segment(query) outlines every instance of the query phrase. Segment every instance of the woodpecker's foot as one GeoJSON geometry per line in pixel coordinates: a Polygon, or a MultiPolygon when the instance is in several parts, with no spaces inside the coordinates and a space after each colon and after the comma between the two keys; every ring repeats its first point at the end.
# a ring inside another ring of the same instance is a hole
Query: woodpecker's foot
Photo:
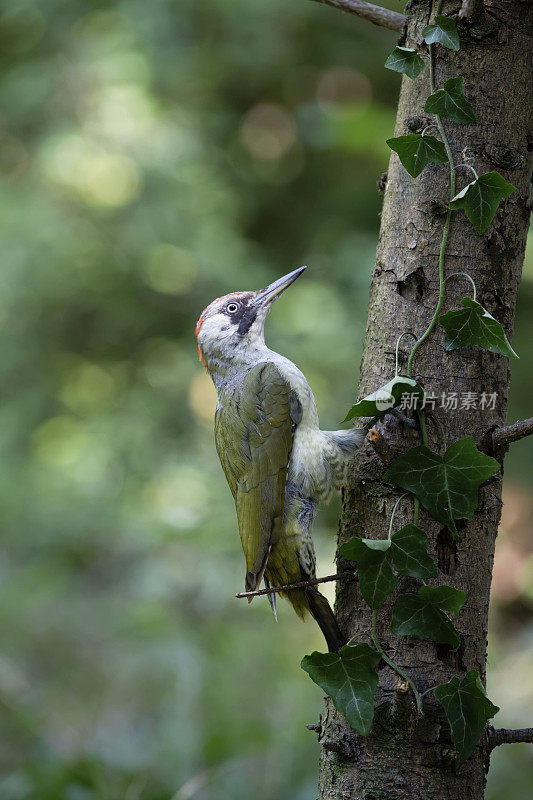
{"type": "Polygon", "coordinates": [[[409,417],[404,414],[398,408],[391,408],[372,418],[362,426],[362,429],[368,432],[373,428],[376,423],[380,421],[388,414],[392,415],[404,424],[412,428],[418,427],[418,422],[416,419],[409,417]]]}
{"type": "Polygon", "coordinates": [[[390,414],[396,418],[401,422],[406,425],[412,428],[418,427],[418,423],[416,419],[408,417],[404,414],[398,409],[393,408],[385,412],[390,414]]]}

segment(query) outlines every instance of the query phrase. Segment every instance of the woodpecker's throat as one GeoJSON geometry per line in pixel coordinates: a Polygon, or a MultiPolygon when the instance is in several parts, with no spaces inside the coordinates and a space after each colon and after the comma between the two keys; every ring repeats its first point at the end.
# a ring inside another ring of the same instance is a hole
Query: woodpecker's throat
{"type": "Polygon", "coordinates": [[[270,305],[257,300],[262,292],[237,292],[216,299],[203,311],[196,326],[197,347],[199,356],[218,389],[231,372],[255,363],[268,351],[264,341],[264,324],[270,305]]]}

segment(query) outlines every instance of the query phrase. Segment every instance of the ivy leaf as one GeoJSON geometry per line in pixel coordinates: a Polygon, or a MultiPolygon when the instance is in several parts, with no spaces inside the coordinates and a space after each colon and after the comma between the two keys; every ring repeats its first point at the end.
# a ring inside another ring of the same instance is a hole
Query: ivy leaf
{"type": "Polygon", "coordinates": [[[338,653],[323,653],[315,652],[304,657],[301,663],[302,669],[308,673],[313,681],[322,688],[332,700],[335,707],[344,715],[351,726],[362,735],[367,735],[371,728],[374,715],[374,697],[378,679],[375,669],[381,657],[380,653],[365,643],[359,643],[354,646],[344,645],[338,653]]]}
{"type": "Polygon", "coordinates": [[[403,376],[395,376],[393,379],[351,407],[346,416],[343,422],[347,422],[356,417],[373,417],[394,406],[399,402],[403,393],[412,393],[418,396],[423,396],[424,392],[423,388],[414,380],[403,376]]]}
{"type": "Polygon", "coordinates": [[[460,682],[459,677],[454,677],[447,683],[437,686],[434,690],[435,697],[442,705],[451,728],[451,735],[457,754],[456,759],[458,764],[464,762],[472,753],[482,733],[488,719],[492,718],[500,709],[488,699],[477,670],[470,670],[460,682]]]}
{"type": "Polygon", "coordinates": [[[495,215],[498,206],[501,200],[506,198],[516,189],[513,185],[506,183],[504,179],[499,173],[494,171],[480,176],[470,183],[450,201],[450,209],[463,209],[476,231],[480,234],[487,230],[495,215]]]}
{"type": "Polygon", "coordinates": [[[409,78],[413,79],[417,77],[424,68],[425,65],[423,60],[415,49],[398,46],[397,45],[387,59],[384,66],[391,70],[406,74],[409,78]]]}
{"type": "Polygon", "coordinates": [[[470,345],[478,345],[490,351],[509,357],[518,358],[517,354],[509,343],[502,326],[487,310],[476,301],[468,297],[461,299],[462,309],[457,309],[446,313],[439,318],[439,322],[445,331],[445,347],[447,351],[470,345]]]}
{"type": "Polygon", "coordinates": [[[458,616],[460,611],[466,600],[466,595],[464,591],[455,589],[447,585],[443,585],[436,587],[422,586],[419,591],[419,596],[426,601],[430,602],[441,610],[451,612],[454,616],[458,616]]]}
{"type": "Polygon", "coordinates": [[[412,177],[417,177],[427,164],[431,162],[440,163],[446,163],[447,157],[444,144],[436,138],[430,135],[425,136],[413,133],[411,134],[389,139],[386,142],[390,148],[398,154],[402,164],[412,177]]]}
{"type": "Polygon", "coordinates": [[[440,115],[458,123],[472,123],[476,121],[473,109],[471,105],[464,95],[463,91],[464,77],[456,77],[450,79],[445,82],[443,88],[428,97],[425,104],[425,111],[429,113],[440,115]]]}
{"type": "Polygon", "coordinates": [[[342,556],[358,563],[358,570],[359,584],[362,596],[369,606],[374,610],[380,607],[390,595],[396,586],[397,580],[392,568],[391,551],[391,540],[372,540],[355,537],[348,542],[342,545],[339,552],[342,556]]]}
{"type": "Polygon", "coordinates": [[[400,576],[410,576],[424,580],[437,576],[437,567],[427,552],[427,537],[425,532],[413,524],[408,524],[391,537],[391,555],[395,568],[400,576]]]}
{"type": "Polygon", "coordinates": [[[390,548],[391,544],[390,540],[386,539],[372,539],[360,538],[359,541],[363,542],[366,547],[376,551],[386,551],[390,548]]]}
{"type": "Polygon", "coordinates": [[[384,477],[414,494],[430,514],[456,534],[455,519],[471,519],[477,506],[479,486],[501,468],[496,460],[478,451],[472,436],[453,442],[442,457],[423,445],[412,448],[392,462],[384,477]]]}
{"type": "Polygon", "coordinates": [[[355,537],[340,547],[340,555],[358,563],[359,582],[362,596],[372,609],[378,609],[397,586],[397,579],[393,570],[393,565],[399,575],[410,576],[424,580],[438,575],[436,566],[427,552],[427,537],[424,531],[414,525],[409,524],[396,533],[390,539],[366,539],[355,537]]]}
{"type": "Polygon", "coordinates": [[[455,21],[451,18],[444,15],[437,15],[433,23],[424,28],[422,32],[422,36],[428,44],[439,43],[448,48],[457,51],[460,49],[460,42],[456,27],[455,21]]]}
{"type": "Polygon", "coordinates": [[[413,635],[449,645],[456,649],[460,643],[460,638],[451,621],[444,611],[453,611],[456,615],[466,600],[465,593],[448,586],[432,587],[422,586],[417,594],[408,594],[402,595],[397,599],[393,609],[391,625],[391,630],[397,635],[413,635]]]}

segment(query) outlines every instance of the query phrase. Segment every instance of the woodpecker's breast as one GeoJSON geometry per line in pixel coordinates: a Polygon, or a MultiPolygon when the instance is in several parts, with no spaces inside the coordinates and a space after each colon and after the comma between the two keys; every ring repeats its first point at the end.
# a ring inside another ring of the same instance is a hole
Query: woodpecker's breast
{"type": "Polygon", "coordinates": [[[297,428],[296,435],[301,430],[307,427],[318,429],[319,425],[319,420],[314,395],[303,373],[288,359],[270,350],[272,358],[267,359],[273,361],[280,372],[296,394],[300,402],[302,409],[302,419],[297,428]]]}
{"type": "Polygon", "coordinates": [[[293,446],[288,467],[288,478],[294,485],[302,496],[323,501],[329,501],[334,492],[338,490],[344,481],[346,462],[345,455],[328,432],[319,430],[319,418],[313,393],[304,375],[291,361],[280,355],[274,353],[276,365],[297,395],[302,407],[302,418],[294,433],[293,446]]]}

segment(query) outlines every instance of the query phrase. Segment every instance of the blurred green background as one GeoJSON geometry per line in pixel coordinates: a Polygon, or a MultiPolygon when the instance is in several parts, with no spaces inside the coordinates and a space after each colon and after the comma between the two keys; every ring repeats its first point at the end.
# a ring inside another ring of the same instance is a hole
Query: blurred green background
{"type": "MultiPolygon", "coordinates": [[[[193,327],[204,305],[229,290],[258,288],[304,262],[312,267],[275,308],[268,323],[268,343],[300,364],[316,393],[323,427],[337,427],[354,396],[382,200],[375,183],[386,168],[400,78],[382,67],[395,35],[306,0],[171,0],[102,2],[45,0],[4,4],[0,19],[0,224],[2,243],[0,315],[3,324],[0,485],[2,508],[0,703],[0,799],[12,800],[314,800],[319,747],[304,725],[316,721],[322,706],[321,692],[298,667],[302,655],[324,645],[314,624],[303,625],[284,603],[276,626],[265,602],[236,601],[245,574],[233,504],[217,459],[212,438],[213,388],[197,360],[193,327]]],[[[506,469],[506,502],[495,571],[489,681],[490,698],[502,707],[498,725],[528,726],[533,716],[533,563],[531,478],[532,446],[527,440],[514,445],[506,469]]],[[[510,418],[532,415],[533,257],[526,267],[514,342],[523,359],[512,364],[514,388],[510,418]]],[[[514,745],[494,753],[487,800],[528,798],[533,775],[531,748],[514,745]]],[[[319,514],[316,536],[320,573],[331,572],[339,501],[319,514]]]]}

